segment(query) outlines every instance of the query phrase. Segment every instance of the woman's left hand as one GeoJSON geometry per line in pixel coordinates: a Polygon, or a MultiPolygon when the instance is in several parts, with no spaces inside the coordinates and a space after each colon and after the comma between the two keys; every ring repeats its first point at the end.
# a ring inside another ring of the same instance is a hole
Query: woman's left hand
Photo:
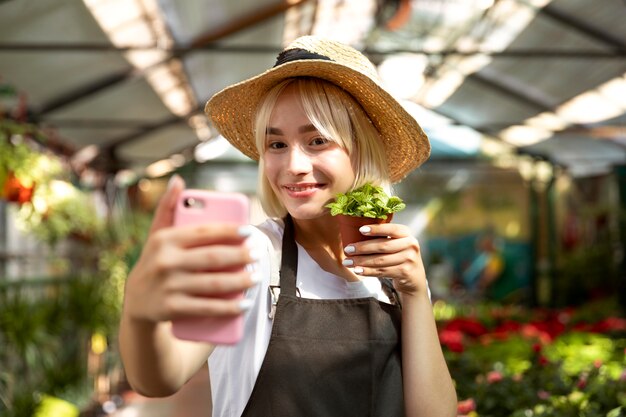
{"type": "Polygon", "coordinates": [[[382,277],[393,279],[396,290],[407,295],[426,294],[428,289],[419,243],[412,235],[408,227],[400,224],[387,223],[385,224],[374,224],[360,228],[361,233],[368,236],[379,236],[380,238],[353,243],[344,248],[346,259],[343,264],[350,267],[356,275],[382,277]]]}

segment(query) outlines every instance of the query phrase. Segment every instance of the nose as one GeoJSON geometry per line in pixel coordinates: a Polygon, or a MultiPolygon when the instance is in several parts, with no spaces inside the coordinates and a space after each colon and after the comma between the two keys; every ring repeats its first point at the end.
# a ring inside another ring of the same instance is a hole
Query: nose
{"type": "Polygon", "coordinates": [[[298,146],[290,147],[288,158],[288,170],[290,174],[294,175],[298,175],[305,174],[311,171],[312,167],[312,163],[311,158],[307,153],[298,146]]]}

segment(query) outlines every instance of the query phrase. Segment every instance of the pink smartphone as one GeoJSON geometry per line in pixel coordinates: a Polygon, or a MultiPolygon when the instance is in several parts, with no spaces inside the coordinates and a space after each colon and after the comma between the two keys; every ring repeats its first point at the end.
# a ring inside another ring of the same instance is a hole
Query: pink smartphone
{"type": "MultiPolygon", "coordinates": [[[[187,225],[213,223],[228,223],[241,225],[249,223],[249,206],[248,199],[245,195],[238,193],[228,193],[189,189],[182,191],[176,207],[174,221],[174,225],[187,225]]],[[[240,315],[231,317],[215,317],[179,319],[172,322],[172,332],[178,338],[188,340],[209,342],[215,344],[234,344],[240,340],[243,334],[243,317],[240,315]]],[[[230,299],[243,299],[243,292],[237,292],[221,296],[230,299]]]]}

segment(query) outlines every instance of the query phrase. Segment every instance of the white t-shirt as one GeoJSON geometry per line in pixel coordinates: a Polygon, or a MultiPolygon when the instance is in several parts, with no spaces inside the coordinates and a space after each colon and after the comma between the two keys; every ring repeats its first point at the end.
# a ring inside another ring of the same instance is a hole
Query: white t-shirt
{"type": "MultiPolygon", "coordinates": [[[[209,367],[213,404],[213,417],[240,417],[250,396],[266,352],[271,334],[272,322],[269,316],[271,302],[267,291],[270,284],[271,268],[275,268],[279,265],[272,265],[271,258],[282,246],[283,225],[281,221],[270,219],[257,227],[249,240],[251,247],[261,252],[261,259],[255,267],[261,274],[262,278],[260,283],[247,291],[246,297],[254,301],[253,307],[244,314],[244,337],[238,344],[231,346],[217,346],[209,358],[209,367]]],[[[344,279],[323,270],[308,254],[301,246],[297,245],[298,253],[297,287],[302,298],[323,299],[336,299],[374,297],[384,302],[390,302],[379,281],[376,277],[365,277],[359,282],[348,282],[344,279]]]]}

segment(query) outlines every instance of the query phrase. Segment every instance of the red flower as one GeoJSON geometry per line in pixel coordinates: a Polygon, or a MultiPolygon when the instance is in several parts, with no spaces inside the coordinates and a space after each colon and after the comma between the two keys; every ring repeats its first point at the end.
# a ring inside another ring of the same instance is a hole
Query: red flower
{"type": "Polygon", "coordinates": [[[495,328],[494,332],[497,333],[505,333],[518,332],[521,327],[521,323],[514,321],[510,321],[510,320],[502,323],[498,326],[495,328]]]}
{"type": "Polygon", "coordinates": [[[546,334],[551,341],[565,331],[565,325],[556,318],[552,318],[544,321],[538,321],[530,322],[527,326],[534,327],[539,334],[546,334]]]}
{"type": "Polygon", "coordinates": [[[573,331],[583,332],[587,332],[591,330],[592,325],[588,323],[584,322],[578,322],[580,323],[576,323],[572,328],[573,331]]]}
{"type": "Polygon", "coordinates": [[[463,337],[463,333],[458,330],[453,330],[443,329],[439,334],[440,343],[448,348],[450,351],[460,353],[464,352],[463,337]]]}
{"type": "Polygon", "coordinates": [[[608,317],[603,320],[591,326],[590,331],[598,333],[604,333],[618,331],[626,331],[626,319],[615,317],[608,317]]]}
{"type": "Polygon", "coordinates": [[[500,340],[506,340],[510,334],[514,333],[518,333],[522,326],[521,323],[509,320],[502,323],[494,329],[493,333],[496,338],[500,340]]]}
{"type": "Polygon", "coordinates": [[[545,366],[549,364],[550,363],[549,361],[545,356],[541,355],[540,354],[538,361],[541,366],[545,366]]]}
{"type": "Polygon", "coordinates": [[[549,333],[540,329],[536,324],[526,324],[522,326],[521,331],[522,336],[528,339],[539,339],[540,342],[544,344],[550,343],[553,340],[549,333]]]}
{"type": "Polygon", "coordinates": [[[478,337],[487,333],[487,329],[478,321],[474,319],[466,318],[457,318],[450,321],[444,326],[444,330],[453,330],[460,331],[470,336],[474,337],[478,337]]]}
{"type": "Polygon", "coordinates": [[[487,374],[487,382],[491,384],[491,383],[495,383],[500,382],[504,378],[502,373],[498,371],[492,371],[487,374]]]}
{"type": "Polygon", "coordinates": [[[467,399],[462,401],[459,401],[457,407],[457,413],[460,414],[467,414],[471,412],[476,410],[476,404],[473,398],[472,398],[467,399]]]}
{"type": "Polygon", "coordinates": [[[20,205],[31,201],[34,191],[35,186],[34,182],[29,188],[23,185],[20,179],[18,179],[13,172],[9,173],[4,185],[3,194],[4,198],[10,202],[16,202],[20,205]]]}
{"type": "Polygon", "coordinates": [[[546,400],[550,397],[550,393],[547,391],[543,390],[539,390],[537,393],[538,398],[543,399],[541,400],[546,400]]]}

